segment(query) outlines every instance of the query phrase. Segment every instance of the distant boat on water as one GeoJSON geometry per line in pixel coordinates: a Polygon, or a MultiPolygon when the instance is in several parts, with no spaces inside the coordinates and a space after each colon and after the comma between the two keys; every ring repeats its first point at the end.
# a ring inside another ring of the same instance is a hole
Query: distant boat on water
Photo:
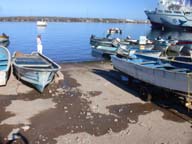
{"type": "Polygon", "coordinates": [[[152,11],[150,10],[146,10],[145,12],[152,25],[152,27],[157,28],[162,28],[160,29],[169,28],[181,28],[183,29],[192,31],[192,12],[191,1],[187,0],[158,0],[158,4],[156,9],[152,11]]]}
{"type": "Polygon", "coordinates": [[[43,27],[47,26],[47,22],[42,20],[43,21],[37,21],[36,25],[37,23],[37,26],[43,26],[43,27]]]}
{"type": "Polygon", "coordinates": [[[13,56],[13,60],[12,61],[15,75],[20,79],[26,82],[36,88],[39,92],[43,92],[45,87],[52,81],[57,71],[58,72],[60,68],[60,66],[47,57],[41,54],[34,52],[30,54],[24,54],[16,52],[13,56]]]}

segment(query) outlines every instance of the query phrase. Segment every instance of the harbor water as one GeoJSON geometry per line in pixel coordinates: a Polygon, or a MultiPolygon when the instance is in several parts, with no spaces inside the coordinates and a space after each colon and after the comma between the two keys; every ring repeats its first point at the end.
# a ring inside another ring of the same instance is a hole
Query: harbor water
{"type": "Polygon", "coordinates": [[[49,22],[47,27],[37,27],[35,22],[0,22],[0,33],[6,33],[10,38],[10,44],[8,47],[12,55],[14,51],[18,51],[24,53],[31,53],[32,51],[36,51],[36,38],[38,34],[41,34],[42,38],[43,49],[43,53],[55,61],[61,63],[69,62],[73,62],[94,61],[99,59],[94,57],[91,54],[91,48],[89,43],[89,39],[92,34],[98,37],[102,37],[106,36],[106,30],[113,27],[117,27],[123,30],[122,35],[117,36],[120,38],[124,38],[129,35],[135,39],[139,39],[139,36],[144,35],[151,39],[153,39],[158,36],[162,36],[163,38],[167,38],[170,34],[174,38],[179,39],[192,40],[192,33],[184,32],[172,31],[164,32],[157,30],[151,30],[150,24],[126,24],[104,23],[69,23],[49,22]]]}

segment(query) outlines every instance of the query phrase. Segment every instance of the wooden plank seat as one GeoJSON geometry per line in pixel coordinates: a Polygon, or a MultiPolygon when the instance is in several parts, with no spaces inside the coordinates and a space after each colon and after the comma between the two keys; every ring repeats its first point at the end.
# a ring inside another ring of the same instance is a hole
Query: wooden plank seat
{"type": "Polygon", "coordinates": [[[8,59],[0,59],[0,66],[4,66],[8,64],[8,59]]]}
{"type": "Polygon", "coordinates": [[[165,70],[170,70],[175,69],[177,68],[169,64],[155,64],[153,65],[149,65],[150,68],[158,69],[165,70]]]}
{"type": "Polygon", "coordinates": [[[139,63],[142,65],[149,64],[156,64],[158,62],[152,61],[147,61],[139,63]]]}
{"type": "Polygon", "coordinates": [[[1,60],[0,58],[0,62],[7,61],[9,60],[6,58],[2,58],[1,60]]]}
{"type": "Polygon", "coordinates": [[[0,66],[3,66],[8,65],[8,61],[2,61],[4,62],[0,62],[0,66]]]}
{"type": "Polygon", "coordinates": [[[24,57],[26,58],[19,57],[21,58],[16,58],[15,63],[21,66],[30,67],[50,67],[51,65],[51,64],[47,62],[40,58],[28,58],[24,57]]]}
{"type": "Polygon", "coordinates": [[[175,69],[170,70],[173,72],[184,72],[189,71],[189,69],[183,68],[177,68],[175,69]]]}

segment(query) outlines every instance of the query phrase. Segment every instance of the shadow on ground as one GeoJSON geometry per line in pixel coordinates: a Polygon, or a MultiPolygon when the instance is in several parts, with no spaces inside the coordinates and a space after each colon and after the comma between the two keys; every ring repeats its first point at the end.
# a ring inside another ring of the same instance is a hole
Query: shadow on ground
{"type": "MultiPolygon", "coordinates": [[[[1,111],[1,120],[5,119],[9,116],[14,115],[5,111],[5,107],[11,103],[11,100],[21,99],[22,100],[28,101],[40,98],[45,99],[52,98],[55,103],[57,103],[56,108],[44,111],[30,119],[31,123],[29,131],[21,131],[22,134],[28,139],[29,143],[38,143],[45,144],[49,143],[54,144],[57,142],[53,139],[63,135],[84,132],[96,136],[101,136],[106,134],[112,132],[118,133],[128,128],[130,124],[134,124],[138,122],[140,115],[145,115],[157,110],[163,111],[163,118],[169,120],[177,122],[185,122],[186,120],[179,117],[173,113],[164,109],[168,107],[162,106],[164,104],[156,104],[147,103],[143,104],[139,103],[126,104],[122,105],[112,105],[106,108],[109,110],[110,114],[106,114],[96,113],[92,112],[90,105],[91,102],[82,97],[89,95],[94,97],[98,96],[102,93],[100,92],[91,91],[87,92],[82,92],[78,87],[81,85],[76,80],[72,78],[68,72],[63,72],[65,78],[64,81],[60,81],[59,84],[53,84],[47,87],[42,95],[35,91],[33,91],[28,94],[22,94],[18,96],[2,96],[0,97],[4,105],[0,105],[1,111]],[[162,107],[156,106],[158,105],[162,107]]],[[[93,72],[101,76],[106,79],[125,90],[137,96],[137,91],[131,87],[127,87],[122,81],[118,80],[119,74],[115,71],[110,71],[98,70],[94,69],[93,72]]],[[[7,125],[1,125],[0,130],[0,134],[4,137],[10,133],[11,129],[16,128],[23,125],[17,125],[13,126],[7,125]]]]}
{"type": "MultiPolygon", "coordinates": [[[[161,89],[157,89],[159,88],[155,89],[156,93],[153,93],[151,102],[157,106],[164,109],[161,110],[173,110],[172,113],[174,113],[174,111],[178,111],[175,113],[179,114],[178,117],[181,113],[182,116],[180,117],[183,118],[187,120],[192,120],[192,111],[188,110],[177,97],[176,97],[171,93],[167,93],[169,94],[162,93],[161,89]]],[[[93,69],[93,73],[94,73],[101,76],[112,83],[124,90],[143,100],[139,93],[139,85],[142,84],[138,82],[140,81],[134,80],[132,84],[128,83],[128,80],[122,80],[122,77],[126,77],[126,75],[118,71],[114,70],[109,70],[109,71],[98,69],[93,69]]],[[[154,88],[153,86],[152,88],[154,88]]]]}

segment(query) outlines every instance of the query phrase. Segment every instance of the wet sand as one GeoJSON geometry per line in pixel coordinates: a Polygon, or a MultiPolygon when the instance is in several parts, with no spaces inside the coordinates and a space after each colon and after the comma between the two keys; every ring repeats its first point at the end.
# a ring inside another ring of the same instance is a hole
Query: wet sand
{"type": "Polygon", "coordinates": [[[19,128],[21,133],[26,137],[30,144],[98,144],[102,143],[107,144],[125,144],[129,143],[146,144],[192,144],[192,124],[189,122],[192,121],[191,112],[187,113],[186,109],[181,104],[180,106],[177,102],[165,100],[160,97],[156,98],[152,103],[145,102],[139,97],[137,85],[132,86],[128,85],[126,81],[122,81],[118,72],[114,70],[110,62],[92,62],[86,63],[61,64],[62,68],[61,71],[64,76],[64,80],[54,81],[46,88],[42,95],[32,88],[25,85],[19,81],[12,75],[11,75],[6,87],[0,87],[0,134],[4,141],[13,130],[19,128]]]}

